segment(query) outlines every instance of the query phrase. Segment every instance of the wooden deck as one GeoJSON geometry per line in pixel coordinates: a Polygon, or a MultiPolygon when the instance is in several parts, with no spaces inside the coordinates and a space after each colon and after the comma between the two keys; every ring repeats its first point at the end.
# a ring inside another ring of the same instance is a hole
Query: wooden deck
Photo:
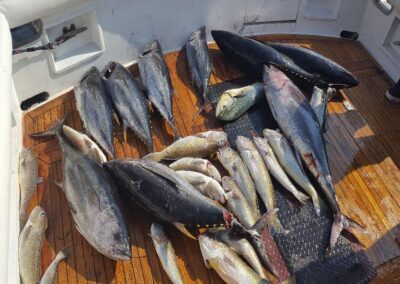
{"type": "MultiPolygon", "coordinates": [[[[262,36],[261,39],[293,43],[308,47],[334,60],[354,73],[361,83],[358,87],[340,92],[342,96],[354,106],[355,110],[350,111],[345,108],[341,99],[329,103],[329,129],[326,136],[331,169],[340,205],[344,213],[367,227],[369,235],[359,236],[371,261],[380,271],[375,283],[400,283],[400,261],[395,259],[400,255],[400,170],[400,105],[390,104],[383,95],[392,83],[367,52],[358,42],[310,36],[262,36]]],[[[134,210],[127,212],[133,256],[131,262],[115,262],[99,254],[84,240],[76,229],[70,214],[64,193],[52,181],[62,179],[61,155],[57,141],[53,139],[40,143],[30,138],[29,134],[48,129],[54,121],[68,114],[67,125],[82,131],[82,123],[76,110],[73,91],[24,114],[24,147],[33,147],[39,157],[39,174],[45,181],[38,186],[37,194],[33,197],[30,207],[40,204],[48,214],[49,222],[42,254],[42,268],[46,268],[59,250],[66,246],[71,248],[72,252],[66,263],[62,263],[58,269],[58,283],[170,283],[157,258],[151,239],[148,235],[152,218],[134,210]]],[[[201,115],[193,124],[191,119],[197,110],[197,99],[190,85],[185,52],[167,53],[166,58],[176,93],[173,106],[175,117],[180,134],[184,136],[207,130],[209,126],[201,115]]],[[[171,228],[169,234],[175,246],[181,271],[186,283],[223,283],[217,274],[205,268],[197,243],[171,228]]],[[[144,145],[129,132],[127,142],[123,141],[121,128],[116,128],[114,143],[118,158],[131,157],[141,157],[146,153],[144,145]]],[[[215,45],[210,45],[214,68],[211,80],[212,84],[242,76],[241,72],[224,60],[215,45]]],[[[173,141],[172,131],[161,119],[157,112],[152,115],[153,138],[157,151],[173,141]]],[[[132,67],[132,72],[137,73],[136,67],[132,67]]]]}

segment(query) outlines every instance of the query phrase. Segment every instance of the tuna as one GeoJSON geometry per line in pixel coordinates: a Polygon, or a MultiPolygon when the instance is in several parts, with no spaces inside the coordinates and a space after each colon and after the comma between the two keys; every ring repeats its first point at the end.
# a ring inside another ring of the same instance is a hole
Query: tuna
{"type": "Polygon", "coordinates": [[[48,220],[45,212],[43,208],[37,205],[32,211],[26,223],[19,236],[19,247],[18,251],[19,255],[19,268],[21,279],[24,284],[35,284],[39,282],[41,274],[41,251],[43,242],[48,224],[48,220]]]}
{"type": "Polygon", "coordinates": [[[219,182],[221,182],[221,177],[219,172],[215,166],[209,161],[205,159],[199,158],[194,158],[186,157],[178,160],[170,164],[169,167],[175,170],[175,171],[182,170],[193,171],[201,173],[210,177],[214,179],[219,182]]]}
{"type": "Polygon", "coordinates": [[[96,67],[91,67],[84,75],[77,85],[74,87],[77,109],[83,122],[85,128],[89,135],[94,138],[105,151],[114,159],[115,155],[113,141],[113,114],[112,105],[108,97],[104,81],[99,71],[96,67]]]}
{"type": "Polygon", "coordinates": [[[215,113],[217,118],[224,121],[231,121],[236,119],[243,115],[249,108],[259,102],[264,96],[264,89],[262,83],[255,83],[255,84],[235,89],[231,89],[223,92],[219,99],[216,109],[215,113]]]}
{"type": "Polygon", "coordinates": [[[64,260],[68,257],[69,253],[69,252],[68,248],[64,248],[58,252],[55,258],[48,267],[40,280],[39,284],[51,284],[55,283],[55,281],[57,274],[57,269],[60,262],[64,260]]]}
{"type": "Polygon", "coordinates": [[[36,191],[38,179],[38,161],[36,156],[33,150],[29,148],[24,148],[20,151],[19,158],[19,183],[20,195],[19,212],[19,216],[20,228],[23,227],[27,219],[27,208],[30,201],[32,197],[36,191]]]}
{"type": "Polygon", "coordinates": [[[334,220],[331,232],[330,243],[330,248],[334,247],[341,232],[345,228],[351,227],[363,230],[362,227],[349,219],[342,214],[337,200],[330,172],[324,139],[315,113],[303,94],[297,87],[284,73],[273,67],[269,68],[265,65],[264,80],[266,97],[273,115],[283,133],[290,141],[294,147],[300,154],[306,165],[319,184],[327,200],[334,215],[334,220]]]}
{"type": "Polygon", "coordinates": [[[146,146],[149,151],[153,152],[153,145],[150,122],[150,118],[147,106],[147,101],[142,91],[128,70],[117,62],[110,62],[104,69],[103,74],[107,81],[105,81],[109,96],[115,110],[119,115],[122,121],[124,140],[127,141],[127,128],[129,127],[146,146]]]}
{"type": "Polygon", "coordinates": [[[193,33],[190,37],[186,45],[186,52],[191,78],[192,83],[196,89],[200,92],[204,100],[204,104],[197,113],[194,117],[194,120],[197,116],[204,108],[209,102],[208,101],[207,94],[210,77],[212,69],[212,65],[206,39],[206,31],[204,26],[193,33]]]}
{"type": "Polygon", "coordinates": [[[147,45],[137,59],[141,78],[145,89],[152,104],[160,113],[165,120],[170,124],[176,138],[180,138],[174,120],[172,106],[172,101],[174,93],[170,76],[159,42],[156,40],[147,45]]]}
{"type": "Polygon", "coordinates": [[[313,91],[312,98],[311,96],[310,104],[316,115],[321,128],[323,132],[326,132],[327,128],[326,124],[327,112],[327,106],[329,98],[330,97],[335,93],[335,90],[331,88],[328,88],[324,90],[314,86],[313,91]]]}

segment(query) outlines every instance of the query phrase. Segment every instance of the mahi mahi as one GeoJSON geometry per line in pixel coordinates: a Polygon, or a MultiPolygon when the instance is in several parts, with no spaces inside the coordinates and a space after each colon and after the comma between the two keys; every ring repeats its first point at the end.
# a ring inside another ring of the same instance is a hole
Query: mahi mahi
{"type": "MultiPolygon", "coordinates": [[[[243,136],[238,136],[236,140],[236,144],[238,148],[239,152],[249,171],[251,176],[254,181],[256,189],[262,200],[265,206],[268,211],[276,209],[276,203],[275,194],[272,182],[269,174],[262,157],[261,156],[253,142],[250,139],[243,136]]],[[[286,233],[279,220],[277,214],[271,217],[271,226],[279,233],[286,233]]]]}
{"type": "Polygon", "coordinates": [[[352,227],[364,230],[362,227],[349,219],[342,214],[337,200],[330,172],[324,139],[315,114],[306,98],[293,82],[283,73],[274,67],[269,68],[265,66],[264,78],[265,90],[266,96],[273,115],[283,133],[291,142],[294,147],[300,154],[306,165],[321,187],[326,198],[334,214],[334,220],[331,232],[330,243],[330,249],[334,247],[341,232],[345,228],[352,227]]]}
{"type": "Polygon", "coordinates": [[[176,173],[187,181],[203,194],[208,197],[220,203],[220,204],[224,204],[226,200],[224,190],[219,183],[215,180],[201,173],[190,171],[176,171],[176,173]]]}
{"type": "Polygon", "coordinates": [[[148,154],[145,158],[150,160],[159,162],[164,159],[171,159],[169,160],[179,159],[185,157],[206,157],[214,153],[221,147],[227,143],[227,137],[226,133],[218,131],[208,131],[206,132],[200,133],[182,138],[176,141],[161,151],[148,154]]]}
{"type": "Polygon", "coordinates": [[[268,129],[264,129],[263,134],[266,139],[273,150],[280,164],[286,172],[297,184],[303,188],[312,199],[313,204],[316,212],[318,216],[320,215],[321,201],[315,189],[300,165],[299,164],[295,154],[287,139],[278,131],[268,129]]]}
{"type": "Polygon", "coordinates": [[[33,135],[37,137],[49,135],[56,135],[60,144],[62,152],[62,158],[64,180],[60,185],[67,198],[70,210],[78,230],[83,236],[97,251],[110,258],[116,260],[130,260],[131,256],[128,233],[126,227],[122,214],[117,204],[115,196],[117,190],[113,182],[101,165],[77,151],[71,146],[62,131],[63,121],[57,123],[54,127],[47,132],[33,135]]]}
{"type": "Polygon", "coordinates": [[[45,212],[43,208],[37,205],[32,211],[19,237],[19,247],[18,251],[19,255],[19,268],[22,281],[25,284],[36,284],[39,282],[41,274],[41,251],[43,242],[48,224],[48,220],[45,212]]]}
{"type": "Polygon", "coordinates": [[[64,248],[58,252],[56,256],[44,273],[40,280],[39,284],[51,284],[55,283],[55,279],[57,274],[57,269],[60,262],[64,260],[68,257],[69,253],[69,249],[68,248],[64,248]]]}
{"type": "Polygon", "coordinates": [[[296,197],[297,200],[304,204],[309,197],[305,195],[301,192],[297,190],[288,177],[285,172],[280,165],[271,147],[266,139],[259,137],[254,137],[253,140],[255,145],[262,157],[269,171],[281,185],[296,197]]]}
{"type": "Polygon", "coordinates": [[[234,120],[238,118],[242,115],[252,106],[259,102],[264,96],[264,89],[262,83],[255,83],[255,84],[247,86],[241,88],[231,89],[223,92],[219,99],[217,104],[215,113],[217,118],[224,121],[230,121],[234,120]]]}
{"type": "Polygon", "coordinates": [[[173,115],[172,102],[174,92],[168,68],[165,61],[159,42],[155,40],[147,45],[137,59],[141,78],[145,89],[146,89],[149,99],[162,116],[170,125],[177,139],[179,136],[173,115]]]}
{"type": "Polygon", "coordinates": [[[178,265],[173,245],[171,241],[166,234],[162,225],[154,222],[151,226],[151,236],[158,256],[160,260],[162,266],[164,270],[167,274],[173,284],[184,284],[178,265]]]}
{"type": "Polygon", "coordinates": [[[112,117],[113,113],[112,109],[112,105],[108,97],[104,81],[99,71],[96,67],[91,67],[84,75],[77,85],[74,87],[77,109],[83,122],[85,128],[89,135],[94,138],[107,153],[114,159],[115,155],[113,141],[113,122],[112,117]]]}
{"type": "Polygon", "coordinates": [[[193,171],[201,173],[210,177],[214,179],[219,182],[221,182],[221,177],[219,172],[215,166],[208,160],[200,158],[196,158],[186,157],[178,160],[170,164],[169,167],[175,170],[175,171],[182,170],[193,171]]]}
{"type": "Polygon", "coordinates": [[[20,193],[19,214],[20,228],[23,227],[27,219],[27,208],[30,201],[36,190],[38,179],[38,161],[36,156],[33,150],[29,148],[24,148],[20,151],[19,158],[19,185],[20,193]]]}
{"type": "Polygon", "coordinates": [[[200,92],[204,100],[204,106],[202,106],[194,118],[201,112],[208,103],[207,93],[212,67],[210,56],[206,39],[206,31],[204,26],[193,33],[190,37],[186,45],[186,52],[191,78],[192,83],[196,89],[200,92]]]}

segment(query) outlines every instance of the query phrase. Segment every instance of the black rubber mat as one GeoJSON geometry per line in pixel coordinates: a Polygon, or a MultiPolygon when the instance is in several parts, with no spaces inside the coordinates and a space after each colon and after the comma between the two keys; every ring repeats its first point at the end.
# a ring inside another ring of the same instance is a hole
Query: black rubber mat
{"type": "MultiPolygon", "coordinates": [[[[341,236],[333,251],[327,253],[332,222],[332,216],[328,209],[321,209],[321,217],[317,216],[310,201],[301,207],[275,180],[274,185],[276,190],[279,218],[286,229],[290,231],[287,235],[272,233],[277,244],[291,273],[295,273],[297,282],[307,284],[318,283],[344,283],[348,284],[359,283],[366,283],[376,276],[376,272],[364,252],[353,245],[345,237],[341,236]]],[[[232,147],[235,147],[235,140],[237,135],[251,137],[251,132],[256,131],[261,137],[263,128],[277,129],[277,124],[272,115],[265,99],[248,110],[243,116],[232,122],[224,122],[223,126],[232,147]]],[[[215,106],[220,94],[227,89],[236,88],[253,83],[250,79],[242,78],[237,80],[229,81],[211,86],[208,96],[215,106]]]]}

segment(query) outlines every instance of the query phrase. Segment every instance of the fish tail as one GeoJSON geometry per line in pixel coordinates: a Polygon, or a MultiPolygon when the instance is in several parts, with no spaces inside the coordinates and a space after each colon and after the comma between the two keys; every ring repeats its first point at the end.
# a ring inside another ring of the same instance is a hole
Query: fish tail
{"type": "Polygon", "coordinates": [[[365,234],[366,232],[365,228],[361,225],[359,224],[355,221],[343,215],[343,214],[339,212],[337,213],[336,213],[334,217],[334,221],[332,226],[330,240],[330,246],[329,250],[331,251],[334,247],[343,229],[347,229],[349,228],[354,229],[360,232],[365,234]]]}
{"type": "Polygon", "coordinates": [[[311,197],[314,209],[318,217],[319,217],[321,213],[320,214],[321,210],[321,201],[317,194],[313,194],[312,196],[311,194],[311,197]]]}
{"type": "Polygon", "coordinates": [[[150,161],[160,162],[163,158],[163,156],[161,152],[152,152],[154,153],[150,153],[146,155],[143,159],[146,160],[152,160],[150,161]]]}
{"type": "Polygon", "coordinates": [[[293,193],[297,200],[303,204],[305,204],[308,200],[310,197],[306,195],[301,192],[296,190],[294,193],[293,193]]]}
{"type": "Polygon", "coordinates": [[[283,234],[287,234],[290,232],[284,228],[279,219],[277,214],[273,214],[275,215],[269,216],[268,221],[268,222],[270,226],[276,233],[283,234]]]}
{"type": "Polygon", "coordinates": [[[67,259],[65,258],[69,257],[70,253],[70,251],[68,247],[66,247],[62,249],[58,252],[56,257],[60,259],[60,260],[67,259]]]}
{"type": "Polygon", "coordinates": [[[55,136],[56,135],[62,131],[62,127],[65,123],[67,117],[62,118],[64,119],[58,120],[53,124],[49,130],[41,132],[34,133],[30,135],[31,137],[38,138],[51,136],[55,136]]]}

